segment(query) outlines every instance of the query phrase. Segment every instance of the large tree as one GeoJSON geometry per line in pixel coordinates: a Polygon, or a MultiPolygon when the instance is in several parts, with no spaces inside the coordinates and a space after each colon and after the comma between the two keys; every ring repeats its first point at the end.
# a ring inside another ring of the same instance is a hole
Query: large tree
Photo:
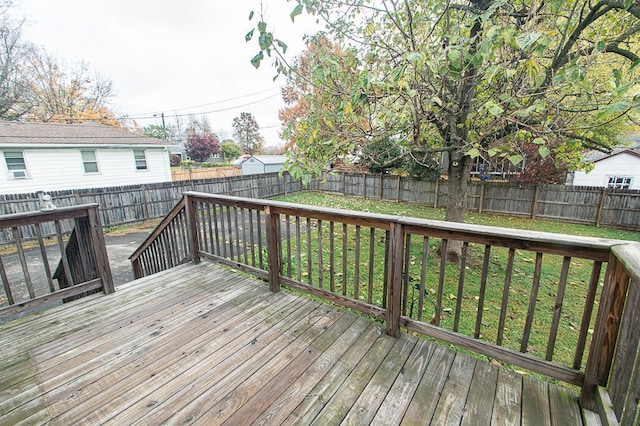
{"type": "Polygon", "coordinates": [[[20,118],[31,109],[31,105],[26,102],[26,96],[29,86],[24,78],[22,66],[26,58],[26,46],[21,34],[22,21],[18,21],[8,16],[11,2],[1,1],[0,6],[0,119],[7,120],[15,120],[20,118]]]}
{"type": "Polygon", "coordinates": [[[109,108],[109,102],[114,93],[111,80],[96,72],[91,72],[87,64],[83,62],[68,65],[55,58],[39,47],[31,46],[29,50],[28,59],[24,66],[25,70],[25,77],[30,85],[30,89],[28,93],[28,102],[33,106],[28,117],[32,121],[68,123],[69,124],[91,120],[114,126],[120,126],[114,115],[109,108]]]}
{"type": "Polygon", "coordinates": [[[188,156],[195,161],[202,162],[207,160],[212,154],[216,154],[221,152],[221,148],[218,137],[212,132],[211,127],[207,119],[204,117],[200,119],[192,118],[187,129],[187,141],[185,144],[185,148],[188,156]]]}
{"type": "Polygon", "coordinates": [[[239,117],[234,118],[232,124],[234,131],[234,137],[240,147],[245,153],[253,155],[261,153],[264,143],[264,139],[260,134],[260,128],[254,116],[250,113],[242,112],[239,117]]]}
{"type": "Polygon", "coordinates": [[[251,62],[257,67],[267,54],[274,57],[276,68],[321,89],[324,96],[305,96],[307,114],[295,125],[296,139],[306,141],[291,151],[299,174],[318,172],[319,166],[313,163],[314,152],[321,149],[339,153],[336,145],[345,145],[344,128],[331,120],[358,124],[359,135],[351,125],[347,130],[358,138],[347,143],[358,145],[389,136],[404,146],[403,155],[410,155],[420,162],[445,153],[448,184],[446,220],[464,221],[469,164],[474,157],[499,155],[515,163],[522,161],[522,145],[534,145],[541,156],[551,155],[576,167],[580,152],[589,148],[610,149],[612,127],[623,128],[625,118],[634,113],[638,105],[638,33],[640,29],[640,6],[629,0],[464,0],[460,1],[412,0],[299,0],[291,15],[292,19],[305,11],[325,21],[330,38],[348,54],[349,75],[357,72],[358,79],[344,78],[344,68],[335,66],[345,57],[325,58],[312,72],[305,74],[288,66],[282,55],[285,44],[273,36],[263,19],[257,25],[257,38],[260,50],[251,62]],[[325,116],[331,124],[324,122],[320,109],[327,99],[332,99],[332,109],[325,116]],[[335,128],[334,135],[327,135],[319,128],[335,128]]]}

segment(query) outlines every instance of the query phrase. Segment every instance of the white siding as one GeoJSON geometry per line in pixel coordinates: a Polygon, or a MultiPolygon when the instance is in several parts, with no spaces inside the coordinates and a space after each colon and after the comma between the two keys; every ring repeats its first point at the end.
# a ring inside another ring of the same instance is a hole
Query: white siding
{"type": "MultiPolygon", "coordinates": [[[[113,148],[95,148],[99,172],[95,173],[85,174],[80,149],[66,148],[64,149],[22,149],[29,176],[27,179],[9,179],[9,175],[4,158],[0,155],[0,194],[28,193],[32,192],[130,185],[171,181],[171,176],[168,155],[164,148],[146,148],[146,154],[148,170],[136,171],[133,149],[113,148]]],[[[81,148],[85,150],[90,150],[89,146],[81,148]]]]}
{"type": "Polygon", "coordinates": [[[589,174],[582,171],[576,171],[574,176],[573,185],[578,186],[587,186],[606,187],[608,182],[609,177],[633,177],[631,189],[640,189],[640,157],[624,152],[601,160],[594,163],[595,167],[589,174]]]}

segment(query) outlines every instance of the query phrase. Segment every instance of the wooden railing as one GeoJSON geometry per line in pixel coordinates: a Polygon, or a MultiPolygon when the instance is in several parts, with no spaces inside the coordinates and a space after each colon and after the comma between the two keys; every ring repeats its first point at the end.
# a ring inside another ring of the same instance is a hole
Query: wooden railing
{"type": "Polygon", "coordinates": [[[100,290],[107,294],[114,291],[114,287],[99,216],[97,203],[71,207],[66,207],[47,212],[32,212],[0,216],[0,231],[9,232],[13,242],[2,246],[0,253],[0,278],[4,290],[0,306],[0,319],[4,319],[20,313],[76,296],[100,290]],[[67,243],[63,231],[66,227],[73,230],[67,243]],[[35,240],[25,241],[22,235],[36,235],[35,240]]]}
{"type": "Polygon", "coordinates": [[[137,276],[157,272],[190,259],[198,263],[203,257],[256,275],[268,281],[273,292],[286,285],[385,321],[388,335],[397,336],[401,328],[433,337],[485,356],[582,387],[582,406],[594,409],[598,403],[605,412],[607,395],[612,396],[611,406],[620,420],[638,416],[639,339],[636,327],[640,326],[640,247],[636,243],[355,212],[252,199],[188,192],[182,201],[131,258],[137,276]],[[447,246],[461,243],[459,263],[446,262],[447,246]]]}

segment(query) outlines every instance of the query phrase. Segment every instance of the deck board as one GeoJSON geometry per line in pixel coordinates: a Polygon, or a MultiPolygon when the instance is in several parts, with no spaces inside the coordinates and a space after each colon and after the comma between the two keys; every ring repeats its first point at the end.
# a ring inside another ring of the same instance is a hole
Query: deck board
{"type": "Polygon", "coordinates": [[[262,281],[209,263],[182,266],[123,285],[112,296],[95,295],[0,325],[0,424],[224,424],[412,424],[582,424],[576,393],[404,333],[397,339],[386,336],[383,325],[335,307],[283,291],[271,293],[262,281]]]}

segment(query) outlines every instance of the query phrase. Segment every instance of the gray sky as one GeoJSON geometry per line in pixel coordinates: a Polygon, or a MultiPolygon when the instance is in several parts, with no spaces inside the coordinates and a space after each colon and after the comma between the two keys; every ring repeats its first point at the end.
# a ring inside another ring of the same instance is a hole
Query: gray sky
{"type": "MultiPolygon", "coordinates": [[[[278,87],[285,83],[283,78],[273,81],[275,73],[269,59],[256,71],[249,61],[257,51],[257,41],[245,42],[244,36],[257,22],[248,20],[249,11],[260,11],[260,0],[173,0],[20,0],[17,6],[26,18],[23,32],[26,39],[45,48],[50,54],[67,61],[85,60],[93,69],[112,79],[116,95],[112,103],[117,114],[135,117],[149,117],[163,112],[167,118],[177,114],[199,114],[206,112],[212,126],[216,131],[224,130],[230,138],[232,120],[242,112],[250,112],[255,116],[268,145],[279,143],[278,134],[280,127],[277,112],[283,105],[278,87]]],[[[293,25],[288,15],[295,5],[285,0],[264,0],[264,10],[276,37],[283,39],[290,47],[287,53],[289,58],[303,50],[302,35],[316,26],[309,16],[299,16],[293,25]]],[[[135,119],[139,125],[160,124],[160,119],[135,119]]]]}

